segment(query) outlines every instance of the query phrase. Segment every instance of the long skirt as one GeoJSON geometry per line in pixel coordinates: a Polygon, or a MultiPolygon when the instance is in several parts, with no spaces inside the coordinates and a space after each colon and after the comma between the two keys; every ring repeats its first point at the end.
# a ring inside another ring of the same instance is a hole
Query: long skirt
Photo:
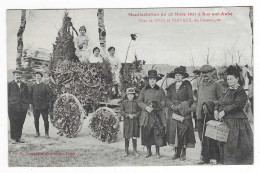
{"type": "Polygon", "coordinates": [[[227,143],[221,143],[220,146],[221,162],[226,165],[240,165],[253,164],[253,134],[252,130],[248,121],[248,119],[225,119],[224,122],[229,126],[230,130],[227,143]]]}
{"type": "Polygon", "coordinates": [[[160,147],[165,146],[166,146],[166,141],[164,133],[165,129],[165,128],[160,129],[160,130],[153,128],[152,127],[148,133],[148,128],[143,126],[141,128],[141,144],[146,146],[150,146],[155,145],[160,147]]]}
{"type": "Polygon", "coordinates": [[[218,141],[211,139],[205,136],[205,132],[206,128],[204,125],[204,131],[203,128],[203,121],[204,120],[201,119],[197,120],[197,125],[199,137],[201,141],[202,145],[201,152],[201,160],[206,162],[210,162],[211,158],[212,159],[219,161],[220,161],[220,154],[219,145],[218,141]]]}
{"type": "Polygon", "coordinates": [[[196,143],[194,130],[193,128],[192,119],[184,119],[184,121],[182,123],[172,119],[173,118],[167,118],[166,138],[168,144],[171,145],[175,145],[175,147],[181,147],[194,148],[196,143]],[[176,142],[176,133],[178,139],[176,142]],[[178,141],[177,145],[176,143],[178,141]]]}
{"type": "Polygon", "coordinates": [[[139,118],[129,119],[131,118],[124,118],[123,126],[124,126],[123,130],[124,138],[140,137],[140,131],[139,122],[139,118]]]}

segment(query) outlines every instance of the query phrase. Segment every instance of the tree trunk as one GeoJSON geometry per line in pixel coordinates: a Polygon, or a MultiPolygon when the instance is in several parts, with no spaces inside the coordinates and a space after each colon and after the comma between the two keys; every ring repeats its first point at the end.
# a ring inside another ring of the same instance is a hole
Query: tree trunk
{"type": "Polygon", "coordinates": [[[251,59],[251,64],[253,67],[253,40],[254,42],[253,33],[253,7],[250,7],[249,15],[251,27],[252,33],[252,51],[251,56],[252,54],[251,59]]]}
{"type": "Polygon", "coordinates": [[[104,10],[102,9],[98,9],[97,18],[98,16],[98,26],[99,38],[101,49],[102,47],[105,54],[106,50],[105,52],[106,46],[106,32],[104,22],[104,10]]]}
{"type": "Polygon", "coordinates": [[[26,10],[22,10],[21,13],[21,24],[17,34],[17,42],[18,40],[17,49],[16,65],[16,69],[22,70],[21,69],[21,62],[23,50],[23,34],[25,30],[26,22],[26,10]]]}

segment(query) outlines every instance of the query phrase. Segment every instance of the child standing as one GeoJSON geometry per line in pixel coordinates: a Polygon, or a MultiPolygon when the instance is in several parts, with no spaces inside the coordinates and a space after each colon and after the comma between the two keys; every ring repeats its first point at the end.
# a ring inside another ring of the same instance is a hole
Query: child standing
{"type": "Polygon", "coordinates": [[[138,157],[139,155],[137,152],[137,138],[141,136],[140,135],[139,118],[141,113],[141,109],[139,108],[138,103],[135,99],[136,99],[135,90],[134,88],[128,88],[126,91],[126,95],[125,102],[124,100],[121,104],[121,109],[120,114],[124,117],[123,128],[123,132],[125,140],[125,152],[124,157],[128,156],[129,152],[128,153],[129,143],[129,139],[132,138],[133,147],[134,153],[134,155],[138,157]]]}

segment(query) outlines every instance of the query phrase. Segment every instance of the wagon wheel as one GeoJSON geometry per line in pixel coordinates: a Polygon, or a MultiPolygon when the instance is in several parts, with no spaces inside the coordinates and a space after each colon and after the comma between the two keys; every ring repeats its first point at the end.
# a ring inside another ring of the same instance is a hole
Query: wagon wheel
{"type": "Polygon", "coordinates": [[[85,115],[85,111],[83,107],[77,98],[73,95],[68,93],[63,93],[65,94],[60,95],[54,104],[52,125],[53,124],[59,131],[60,136],[61,135],[65,134],[67,138],[68,137],[75,137],[79,133],[82,128],[85,115]]]}
{"type": "Polygon", "coordinates": [[[117,140],[117,136],[120,128],[119,122],[120,123],[119,119],[113,109],[106,107],[101,107],[96,110],[94,115],[93,116],[90,120],[90,122],[89,127],[90,127],[92,132],[92,136],[102,141],[102,142],[106,142],[110,143],[115,141],[117,140]]]}

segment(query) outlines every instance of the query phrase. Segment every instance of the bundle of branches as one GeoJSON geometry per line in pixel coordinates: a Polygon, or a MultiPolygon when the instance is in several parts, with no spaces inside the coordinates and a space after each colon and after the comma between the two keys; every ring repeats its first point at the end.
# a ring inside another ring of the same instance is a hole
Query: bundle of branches
{"type": "Polygon", "coordinates": [[[110,143],[116,141],[117,139],[117,135],[119,131],[120,127],[118,116],[115,114],[113,110],[107,107],[102,107],[98,109],[97,109],[90,121],[89,127],[91,128],[92,132],[92,136],[102,141],[102,142],[106,142],[110,143]]]}
{"type": "Polygon", "coordinates": [[[120,74],[121,72],[121,85],[122,83],[121,92],[123,93],[125,92],[127,88],[132,87],[136,89],[137,94],[139,93],[144,86],[145,85],[143,80],[143,76],[142,69],[143,71],[143,66],[145,63],[145,61],[137,60],[137,58],[134,62],[130,63],[128,63],[122,64],[122,68],[120,74]]]}
{"type": "Polygon", "coordinates": [[[65,135],[70,138],[76,136],[81,129],[83,123],[83,119],[85,115],[85,111],[76,97],[70,94],[66,93],[59,96],[54,105],[53,114],[53,118],[51,121],[55,127],[59,130],[58,134],[61,136],[65,135]]]}
{"type": "Polygon", "coordinates": [[[60,62],[64,60],[77,61],[79,60],[75,54],[75,48],[73,40],[74,39],[73,35],[73,31],[71,34],[71,26],[73,29],[72,21],[71,23],[71,18],[69,17],[68,12],[65,12],[62,23],[62,27],[61,28],[58,32],[58,36],[56,38],[55,44],[53,44],[53,52],[50,63],[49,67],[51,71],[59,62],[60,62]]]}

